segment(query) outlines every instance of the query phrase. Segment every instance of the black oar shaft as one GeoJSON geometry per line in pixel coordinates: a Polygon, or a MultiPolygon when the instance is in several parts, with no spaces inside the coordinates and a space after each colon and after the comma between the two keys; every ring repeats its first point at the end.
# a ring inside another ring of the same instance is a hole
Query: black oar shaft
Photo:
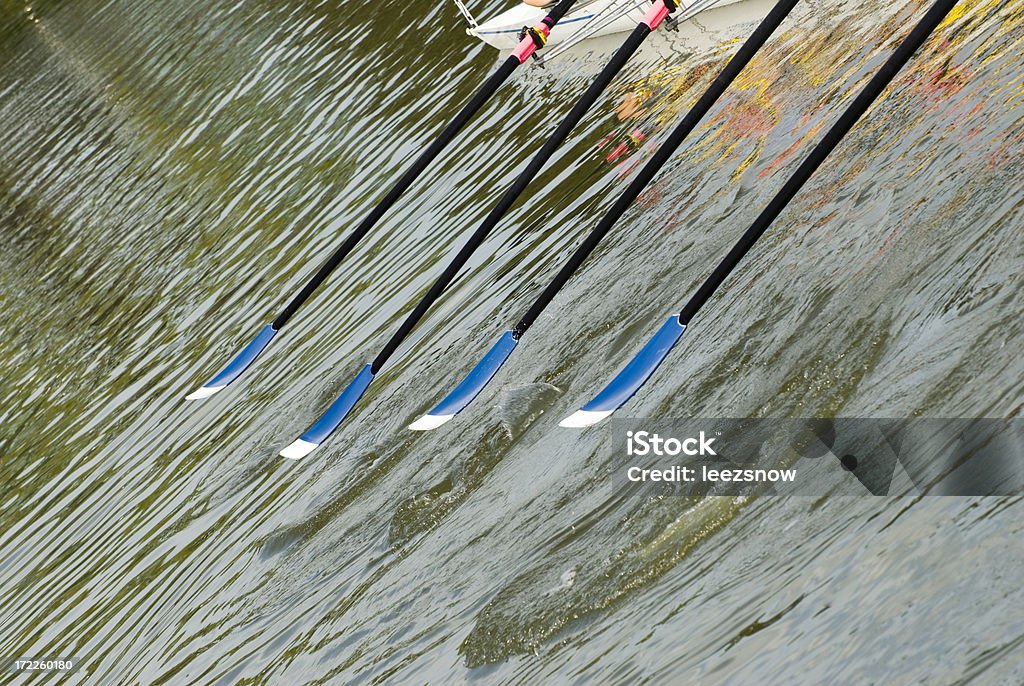
{"type": "Polygon", "coordinates": [[[686,115],[593,230],[574,252],[566,263],[514,328],[515,336],[520,338],[595,249],[607,233],[630,207],[663,166],[668,162],[682,143],[792,10],[799,0],[780,0],[773,8],[686,115]]]}
{"type": "Polygon", "coordinates": [[[652,31],[647,24],[642,23],[637,26],[544,144],[498,201],[496,205],[415,307],[378,355],[372,364],[374,374],[382,367],[444,291],[481,244],[587,112],[652,31]]]}
{"type": "MultiPolygon", "coordinates": [[[[402,195],[426,169],[435,158],[452,142],[459,132],[510,76],[521,63],[520,59],[514,54],[508,57],[497,70],[481,87],[474,96],[450,122],[441,133],[394,185],[386,195],[326,261],[273,321],[273,327],[279,331],[295,313],[310,297],[402,195]]],[[[561,0],[542,21],[551,29],[573,5],[576,0],[561,0]]]]}
{"type": "Polygon", "coordinates": [[[680,322],[685,326],[707,301],[818,168],[891,82],[896,75],[959,1],[957,0],[938,0],[928,11],[817,145],[707,279],[685,305],[680,314],[680,322]]]}
{"type": "Polygon", "coordinates": [[[520,63],[516,57],[510,55],[496,72],[491,76],[457,115],[393,186],[385,196],[349,235],[346,239],[322,265],[315,274],[293,298],[273,322],[274,329],[280,329],[309,298],[425,170],[436,157],[448,146],[460,131],[517,68],[520,63]]]}

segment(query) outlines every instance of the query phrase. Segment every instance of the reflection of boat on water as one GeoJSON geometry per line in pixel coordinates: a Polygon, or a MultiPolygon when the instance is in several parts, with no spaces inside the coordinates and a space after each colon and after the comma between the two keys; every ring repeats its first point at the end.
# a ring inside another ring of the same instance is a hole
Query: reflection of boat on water
{"type": "MultiPolygon", "coordinates": [[[[590,0],[578,3],[552,30],[548,45],[569,45],[583,40],[632,30],[643,17],[650,5],[650,0],[590,0]]],[[[466,13],[471,24],[468,33],[499,49],[511,49],[517,44],[521,30],[525,27],[537,24],[545,15],[546,9],[522,3],[496,16],[478,24],[466,13]]],[[[678,20],[686,20],[703,11],[736,3],[741,0],[677,0],[680,8],[672,15],[678,20]]]]}

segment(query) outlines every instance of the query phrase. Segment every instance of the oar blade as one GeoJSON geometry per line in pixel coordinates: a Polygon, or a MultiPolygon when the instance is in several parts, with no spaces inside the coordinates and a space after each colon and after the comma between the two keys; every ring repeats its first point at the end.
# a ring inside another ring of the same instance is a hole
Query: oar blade
{"type": "Polygon", "coordinates": [[[516,347],[517,341],[513,331],[506,331],[496,343],[455,389],[430,411],[408,426],[411,431],[427,431],[432,430],[446,423],[472,402],[497,372],[516,347]]]}
{"type": "Polygon", "coordinates": [[[374,375],[371,364],[367,364],[321,417],[298,439],[289,445],[280,452],[280,456],[294,460],[301,459],[308,455],[321,445],[337,428],[349,414],[374,379],[374,375]]]}
{"type": "Polygon", "coordinates": [[[685,325],[680,322],[678,315],[672,315],[658,331],[626,366],[603,390],[581,409],[560,422],[560,426],[568,428],[582,428],[594,425],[606,418],[623,405],[637,392],[663,361],[685,330],[685,325]]]}
{"type": "Polygon", "coordinates": [[[200,400],[211,396],[223,389],[239,377],[256,359],[266,348],[277,333],[272,324],[267,324],[251,342],[247,345],[218,373],[194,392],[186,396],[186,400],[200,400]]]}

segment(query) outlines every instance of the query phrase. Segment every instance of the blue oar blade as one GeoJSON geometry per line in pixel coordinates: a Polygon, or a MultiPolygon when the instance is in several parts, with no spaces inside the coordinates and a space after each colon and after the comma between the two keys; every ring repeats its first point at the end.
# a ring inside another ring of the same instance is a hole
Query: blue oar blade
{"type": "Polygon", "coordinates": [[[281,456],[290,459],[297,460],[306,456],[322,444],[337,428],[341,424],[357,403],[373,380],[374,376],[371,365],[367,364],[315,424],[310,427],[302,436],[280,452],[281,456]]]}
{"type": "Polygon", "coordinates": [[[435,407],[410,425],[408,429],[418,431],[428,431],[443,425],[472,402],[505,362],[517,345],[513,331],[506,331],[497,342],[459,385],[435,407]]]}
{"type": "Polygon", "coordinates": [[[218,392],[234,381],[248,368],[270,343],[278,331],[272,325],[268,323],[248,345],[244,348],[219,372],[202,386],[191,394],[185,397],[189,400],[197,400],[206,398],[218,392]]]}
{"type": "Polygon", "coordinates": [[[655,371],[684,332],[686,326],[680,323],[678,315],[672,315],[654,336],[611,382],[590,402],[580,410],[560,422],[560,426],[570,428],[580,428],[593,425],[605,419],[629,400],[655,371]]]}

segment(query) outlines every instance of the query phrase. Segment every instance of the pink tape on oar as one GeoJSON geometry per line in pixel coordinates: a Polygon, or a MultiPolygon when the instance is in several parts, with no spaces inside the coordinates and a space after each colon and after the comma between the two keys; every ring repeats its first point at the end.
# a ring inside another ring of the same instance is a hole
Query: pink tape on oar
{"type": "MultiPolygon", "coordinates": [[[[527,34],[511,53],[519,60],[520,64],[525,63],[538,47],[532,35],[527,34]]],[[[543,35],[545,42],[550,34],[550,29],[546,22],[542,22],[532,29],[543,35]]]]}
{"type": "Polygon", "coordinates": [[[642,20],[642,23],[646,24],[651,30],[657,29],[670,13],[670,9],[666,5],[664,0],[657,0],[642,20]]]}

